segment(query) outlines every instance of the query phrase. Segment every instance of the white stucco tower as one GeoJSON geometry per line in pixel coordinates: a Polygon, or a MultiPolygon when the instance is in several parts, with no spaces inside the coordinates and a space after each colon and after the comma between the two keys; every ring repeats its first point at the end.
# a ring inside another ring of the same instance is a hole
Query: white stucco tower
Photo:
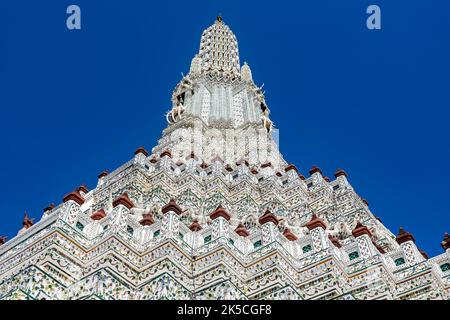
{"type": "Polygon", "coordinates": [[[176,87],[172,96],[172,108],[167,114],[168,127],[158,145],[153,151],[157,154],[169,149],[175,161],[182,161],[192,153],[203,162],[208,163],[218,160],[230,165],[244,159],[248,162],[250,166],[270,163],[272,168],[279,169],[286,165],[279,152],[276,142],[273,138],[273,125],[269,117],[269,110],[262,89],[254,83],[249,65],[245,63],[241,68],[240,62],[237,38],[219,16],[214,24],[206,29],[202,35],[198,54],[193,58],[189,72],[176,87]]]}

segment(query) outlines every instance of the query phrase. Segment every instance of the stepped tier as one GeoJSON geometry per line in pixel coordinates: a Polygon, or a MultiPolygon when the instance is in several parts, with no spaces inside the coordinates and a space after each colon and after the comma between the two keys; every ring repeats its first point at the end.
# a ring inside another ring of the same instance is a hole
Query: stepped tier
{"type": "Polygon", "coordinates": [[[83,202],[71,199],[45,211],[44,216],[24,233],[0,246],[0,298],[21,298],[70,299],[76,298],[103,299],[157,299],[162,298],[185,299],[325,299],[423,298],[448,299],[449,276],[439,268],[450,258],[448,252],[432,259],[424,258],[411,239],[402,232],[397,240],[373,215],[348,182],[346,175],[338,175],[335,181],[327,182],[318,171],[303,181],[296,170],[283,171],[279,176],[270,166],[256,168],[256,174],[244,163],[228,168],[220,161],[203,167],[201,162],[192,158],[183,163],[175,163],[167,154],[161,158],[137,152],[134,158],[118,169],[101,178],[97,187],[83,195],[83,202]]]}

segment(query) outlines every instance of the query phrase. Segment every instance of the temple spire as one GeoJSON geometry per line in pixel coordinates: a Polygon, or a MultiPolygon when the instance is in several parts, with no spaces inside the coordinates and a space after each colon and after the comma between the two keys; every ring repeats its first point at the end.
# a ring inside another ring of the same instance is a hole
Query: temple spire
{"type": "Polygon", "coordinates": [[[219,15],[214,24],[204,30],[201,38],[198,56],[202,62],[202,71],[209,74],[216,75],[224,73],[230,76],[239,77],[240,75],[240,67],[238,45],[236,37],[229,27],[223,22],[221,15],[219,15]]]}

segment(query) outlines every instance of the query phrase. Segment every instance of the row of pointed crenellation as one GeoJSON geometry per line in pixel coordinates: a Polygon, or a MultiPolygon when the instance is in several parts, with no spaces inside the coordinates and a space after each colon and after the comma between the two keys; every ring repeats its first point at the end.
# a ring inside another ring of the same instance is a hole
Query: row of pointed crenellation
{"type": "MultiPolygon", "coordinates": [[[[284,238],[293,242],[289,247],[295,248],[294,242],[309,233],[306,229],[311,230],[312,226],[322,228],[327,240],[321,240],[328,241],[338,248],[342,247],[340,240],[334,236],[332,232],[328,230],[325,222],[313,214],[311,220],[300,228],[291,229],[289,225],[280,226],[278,218],[268,210],[259,219],[260,223],[269,221],[273,223],[284,238]]],[[[112,211],[108,211],[107,208],[101,208],[90,215],[92,222],[87,225],[85,231],[91,234],[99,234],[104,230],[99,224],[106,218],[111,218],[107,223],[115,223],[110,215],[117,215],[114,210],[120,206],[130,211],[135,205],[126,192],[112,201],[112,211]]],[[[156,165],[160,162],[172,158],[169,150],[162,151],[158,158],[155,154],[151,156],[142,146],[135,151],[135,163],[156,165]]],[[[210,214],[207,221],[200,221],[194,217],[188,228],[193,233],[209,227],[217,217],[221,217],[228,221],[231,217],[224,208],[220,207],[210,214]]],[[[375,242],[369,229],[358,222],[356,226],[351,233],[355,239],[363,235],[367,235],[365,246],[371,248],[375,248],[377,252],[384,254],[384,249],[375,242]]],[[[85,197],[88,193],[87,187],[83,185],[63,197],[63,204],[74,204],[81,207],[86,201],[85,197]]],[[[143,212],[138,222],[143,229],[136,233],[137,237],[142,240],[149,239],[149,235],[142,234],[145,228],[157,223],[153,211],[143,212]]],[[[273,174],[279,178],[288,175],[293,175],[303,181],[307,180],[293,164],[286,166],[283,173],[277,171],[273,174]]],[[[235,233],[239,236],[245,238],[252,234],[241,221],[233,219],[232,223],[235,233]]],[[[271,168],[270,163],[263,164],[258,168],[254,167],[248,168],[248,163],[244,160],[236,165],[247,167],[252,175],[259,175],[263,171],[271,168]]],[[[184,211],[176,204],[175,200],[171,200],[166,206],[161,209],[162,213],[172,211],[179,215],[184,211]]],[[[408,233],[401,229],[396,239],[399,245],[405,242],[415,242],[414,238],[408,233]]],[[[191,234],[187,236],[186,240],[190,245],[200,247],[204,240],[191,234]]],[[[18,234],[23,234],[33,226],[33,220],[26,215],[23,222],[23,227],[18,234]]],[[[445,250],[450,249],[450,240],[447,232],[441,244],[445,250]]],[[[99,175],[99,189],[104,183],[109,173],[105,171],[99,175]]],[[[311,176],[316,175],[322,176],[321,170],[317,167],[313,167],[309,172],[311,176]]],[[[249,252],[254,245],[244,240],[238,240],[239,246],[246,242],[245,249],[249,252]]],[[[344,171],[340,169],[335,172],[335,178],[348,177],[344,171]]],[[[43,211],[47,214],[54,210],[56,205],[52,204],[43,211]]],[[[201,163],[197,167],[205,171],[211,164],[201,163]]],[[[120,219],[116,217],[116,221],[121,219],[122,226],[126,224],[126,215],[122,215],[120,219]]],[[[235,169],[230,166],[225,166],[224,170],[230,173],[235,169]]],[[[78,219],[72,217],[70,223],[75,224],[78,219]]],[[[421,256],[427,257],[425,253],[417,249],[421,256]]],[[[0,244],[5,243],[6,238],[0,238],[0,244]]],[[[195,160],[193,153],[189,160],[195,160]]],[[[325,181],[330,182],[329,178],[323,177],[325,181]]],[[[273,234],[275,229],[272,228],[269,233],[273,234]]],[[[371,250],[361,250],[361,252],[371,252],[371,250]]],[[[367,200],[362,201],[367,204],[367,200]]],[[[301,250],[296,247],[296,251],[301,250]]],[[[178,162],[177,166],[182,165],[178,162]]]]}
{"type": "MultiPolygon", "coordinates": [[[[241,222],[232,221],[232,216],[220,205],[210,214],[207,222],[201,223],[196,219],[182,229],[181,215],[184,211],[173,198],[160,209],[163,216],[163,221],[157,221],[151,212],[144,213],[139,221],[141,227],[133,230],[133,237],[144,245],[155,237],[155,230],[154,225],[158,225],[157,230],[161,230],[160,236],[164,238],[181,239],[193,249],[199,251],[210,242],[217,240],[224,239],[243,254],[249,254],[261,247],[277,242],[281,244],[294,258],[301,258],[309,254],[330,248],[341,259],[350,263],[370,258],[376,255],[382,256],[384,260],[392,269],[401,268],[414,265],[428,259],[428,256],[415,245],[415,240],[412,235],[401,228],[396,238],[400,250],[394,255],[387,253],[373,241],[370,230],[359,221],[352,231],[353,240],[351,244],[343,246],[338,239],[328,232],[326,223],[314,213],[311,218],[304,226],[306,232],[297,234],[287,227],[279,228],[279,218],[268,209],[258,220],[260,226],[255,229],[250,230],[241,222]]],[[[110,223],[119,229],[126,230],[127,226],[119,216],[125,217],[130,214],[134,204],[125,192],[113,201],[113,207],[115,211],[111,212],[112,217],[110,223]]],[[[91,215],[92,223],[85,228],[92,232],[97,226],[95,237],[104,230],[99,228],[101,220],[107,218],[105,211],[101,209],[91,215]]],[[[79,205],[81,200],[71,192],[65,199],[66,202],[72,202],[79,205]]],[[[442,245],[445,250],[449,249],[449,241],[447,233],[442,245]]]]}

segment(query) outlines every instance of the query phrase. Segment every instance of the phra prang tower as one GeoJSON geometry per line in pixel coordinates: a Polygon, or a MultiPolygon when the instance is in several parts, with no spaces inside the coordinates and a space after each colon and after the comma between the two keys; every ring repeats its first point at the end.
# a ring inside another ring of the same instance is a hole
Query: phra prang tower
{"type": "Polygon", "coordinates": [[[254,83],[249,65],[240,63],[237,39],[220,17],[202,33],[199,53],[193,58],[189,71],[174,89],[171,108],[166,115],[169,124],[151,153],[139,147],[130,160],[112,172],[104,171],[98,177],[98,185],[91,191],[84,185],[67,194],[59,205],[49,205],[37,223],[25,215],[22,230],[11,240],[0,238],[0,299],[306,299],[450,299],[450,239],[446,233],[441,244],[445,252],[431,259],[418,248],[412,235],[403,229],[396,235],[390,232],[370,210],[367,201],[356,194],[343,170],[336,170],[333,180],[325,176],[318,167],[313,167],[306,178],[279,153],[276,134],[262,88],[254,83]]]}

